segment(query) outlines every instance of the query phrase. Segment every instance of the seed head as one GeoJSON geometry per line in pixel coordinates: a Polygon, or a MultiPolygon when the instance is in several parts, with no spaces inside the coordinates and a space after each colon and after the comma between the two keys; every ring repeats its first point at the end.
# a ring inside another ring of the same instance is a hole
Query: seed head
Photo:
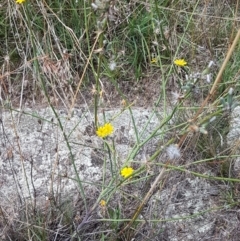
{"type": "Polygon", "coordinates": [[[181,157],[181,154],[179,149],[177,145],[173,144],[172,144],[166,148],[166,151],[169,159],[172,160],[176,159],[181,157]]]}

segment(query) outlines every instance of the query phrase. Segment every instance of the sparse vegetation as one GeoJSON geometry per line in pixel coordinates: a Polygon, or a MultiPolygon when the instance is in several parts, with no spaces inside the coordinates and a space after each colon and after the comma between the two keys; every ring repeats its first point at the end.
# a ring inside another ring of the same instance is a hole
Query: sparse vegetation
{"type": "Polygon", "coordinates": [[[79,240],[103,241],[190,240],[239,240],[240,169],[239,134],[238,122],[239,118],[240,8],[240,1],[158,0],[137,1],[83,0],[50,1],[30,0],[2,0],[0,6],[0,100],[1,104],[0,129],[0,185],[0,239],[5,241],[46,240],[72,241],[79,240]],[[138,108],[142,112],[141,116],[136,112],[138,108]]]}

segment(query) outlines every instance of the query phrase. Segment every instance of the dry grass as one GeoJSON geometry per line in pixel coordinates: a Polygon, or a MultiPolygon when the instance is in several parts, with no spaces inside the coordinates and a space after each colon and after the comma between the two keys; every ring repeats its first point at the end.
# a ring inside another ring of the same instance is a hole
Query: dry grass
{"type": "Polygon", "coordinates": [[[3,0],[0,9],[0,64],[1,68],[0,87],[1,114],[0,119],[0,165],[1,169],[0,216],[0,238],[7,241],[42,240],[105,240],[109,241],[152,240],[239,240],[239,234],[239,136],[238,123],[240,45],[239,1],[181,1],[157,0],[139,1],[82,1],[27,1],[19,5],[12,0],[3,0]],[[96,136],[96,129],[106,122],[114,123],[115,131],[112,136],[102,139],[96,136]],[[129,179],[121,177],[120,172],[124,166],[131,166],[135,171],[129,179]],[[185,67],[178,67],[172,63],[176,58],[184,58],[189,64],[185,67]]]}

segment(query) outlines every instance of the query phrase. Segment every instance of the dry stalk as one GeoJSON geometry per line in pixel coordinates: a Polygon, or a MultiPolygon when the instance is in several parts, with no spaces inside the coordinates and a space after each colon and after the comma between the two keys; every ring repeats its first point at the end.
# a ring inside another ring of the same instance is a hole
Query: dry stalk
{"type": "Polygon", "coordinates": [[[143,200],[138,207],[134,213],[132,219],[131,217],[131,221],[120,231],[118,235],[120,235],[129,228],[131,227],[131,226],[137,218],[146,204],[147,204],[149,200],[160,181],[164,176],[165,172],[167,168],[167,163],[166,166],[162,168],[161,172],[159,174],[156,178],[151,186],[151,187],[148,192],[143,199],[143,200]]]}
{"type": "MultiPolygon", "coordinates": [[[[213,100],[214,94],[221,79],[224,70],[237,44],[240,37],[240,28],[236,36],[232,45],[228,51],[227,55],[221,67],[213,85],[208,95],[204,101],[203,102],[200,108],[197,112],[193,118],[193,121],[197,121],[196,120],[201,113],[203,109],[207,103],[209,99],[213,100]]],[[[134,213],[134,214],[131,220],[119,233],[119,235],[120,235],[129,228],[130,228],[141,212],[144,206],[146,205],[154,191],[156,187],[159,183],[160,181],[163,177],[166,170],[166,169],[167,164],[161,171],[157,177],[156,178],[148,192],[143,199],[143,200],[134,213]]],[[[180,140],[177,146],[181,146],[181,145],[185,139],[188,134],[187,132],[180,140]]]]}
{"type": "Polygon", "coordinates": [[[100,35],[101,37],[102,32],[100,31],[98,31],[97,34],[96,39],[92,47],[92,49],[88,58],[81,77],[77,86],[75,94],[73,98],[72,103],[70,107],[69,114],[70,117],[71,113],[71,112],[75,104],[79,90],[81,85],[87,69],[90,62],[90,60],[95,49],[95,47],[98,42],[100,35]]]}
{"type": "MultiPolygon", "coordinates": [[[[231,46],[228,51],[225,59],[220,69],[216,78],[210,91],[208,95],[203,102],[199,109],[195,115],[192,119],[192,122],[195,122],[200,114],[201,114],[204,107],[205,107],[209,100],[213,101],[214,99],[214,95],[219,84],[221,80],[222,76],[223,73],[230,58],[240,38],[240,29],[239,29],[231,46]]],[[[180,146],[184,141],[188,134],[189,133],[185,133],[181,138],[178,144],[180,146]]]]}

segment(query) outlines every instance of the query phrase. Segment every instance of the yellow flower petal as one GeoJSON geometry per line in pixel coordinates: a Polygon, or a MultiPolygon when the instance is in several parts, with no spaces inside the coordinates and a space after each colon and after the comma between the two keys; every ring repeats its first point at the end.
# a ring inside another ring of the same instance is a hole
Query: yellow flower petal
{"type": "Polygon", "coordinates": [[[16,3],[21,4],[25,2],[27,0],[16,0],[16,3]]]}
{"type": "Polygon", "coordinates": [[[96,133],[99,137],[103,138],[113,133],[114,129],[111,123],[106,123],[106,124],[102,126],[97,129],[96,133]]]}
{"type": "Polygon", "coordinates": [[[106,205],[106,201],[105,200],[101,200],[100,202],[100,206],[103,207],[107,206],[106,205]]]}
{"type": "Polygon", "coordinates": [[[151,61],[151,64],[153,64],[157,63],[157,58],[153,58],[151,61]]]}
{"type": "Polygon", "coordinates": [[[183,59],[176,59],[174,62],[174,64],[178,66],[183,67],[187,65],[187,62],[183,59]]]}
{"type": "Polygon", "coordinates": [[[123,176],[125,178],[129,177],[130,176],[131,176],[134,171],[134,169],[130,167],[124,167],[121,171],[121,176],[123,176]]]}

